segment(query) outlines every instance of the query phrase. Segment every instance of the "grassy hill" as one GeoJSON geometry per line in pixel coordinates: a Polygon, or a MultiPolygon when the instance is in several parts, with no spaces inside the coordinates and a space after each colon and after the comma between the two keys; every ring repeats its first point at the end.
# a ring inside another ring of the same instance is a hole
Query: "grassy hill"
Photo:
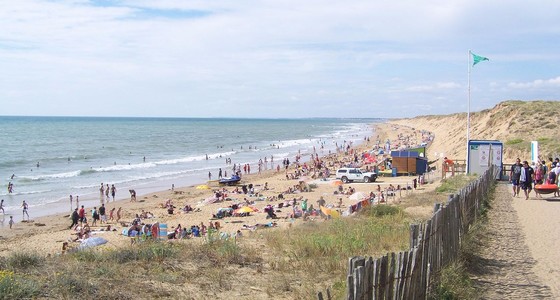
{"type": "MultiPolygon", "coordinates": [[[[512,101],[503,101],[493,108],[471,113],[471,127],[470,138],[484,140],[501,140],[504,144],[504,162],[513,162],[517,156],[527,160],[530,156],[530,141],[539,141],[539,154],[544,159],[551,157],[560,157],[560,141],[557,127],[560,122],[560,101],[512,101]]],[[[456,113],[458,114],[421,116],[411,119],[396,120],[391,122],[404,125],[414,124],[415,128],[430,130],[436,134],[436,139],[428,149],[428,153],[442,152],[451,157],[463,159],[466,155],[466,113],[456,113]]]]}

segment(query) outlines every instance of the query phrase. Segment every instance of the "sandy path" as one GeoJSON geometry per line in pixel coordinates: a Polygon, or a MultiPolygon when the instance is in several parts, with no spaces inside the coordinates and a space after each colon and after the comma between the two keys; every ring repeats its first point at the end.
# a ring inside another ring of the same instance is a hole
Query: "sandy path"
{"type": "Polygon", "coordinates": [[[543,195],[543,199],[537,199],[533,193],[527,201],[523,197],[515,198],[513,202],[513,207],[517,213],[521,227],[525,236],[528,247],[536,263],[534,270],[541,280],[551,288],[555,299],[560,299],[560,198],[549,195],[543,195]]]}
{"type": "Polygon", "coordinates": [[[531,254],[528,244],[531,240],[527,239],[522,224],[524,216],[519,218],[513,206],[517,206],[521,198],[512,199],[509,185],[500,182],[496,189],[496,196],[492,205],[493,209],[489,211],[488,230],[487,234],[488,242],[486,247],[480,252],[481,273],[474,279],[475,285],[480,290],[480,299],[554,299],[549,283],[537,275],[536,261],[531,254]]]}

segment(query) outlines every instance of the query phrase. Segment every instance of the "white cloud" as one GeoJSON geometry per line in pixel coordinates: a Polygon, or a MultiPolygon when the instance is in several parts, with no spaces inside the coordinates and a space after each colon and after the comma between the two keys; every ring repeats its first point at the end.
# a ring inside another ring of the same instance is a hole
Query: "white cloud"
{"type": "MultiPolygon", "coordinates": [[[[553,12],[560,10],[560,3],[549,0],[534,8],[519,0],[510,1],[507,6],[480,1],[429,1],[421,3],[355,0],[349,1],[182,1],[177,0],[65,1],[21,0],[0,5],[0,105],[5,109],[2,114],[33,114],[106,115],[109,104],[114,115],[208,116],[212,115],[261,116],[340,116],[340,103],[346,104],[342,112],[351,116],[363,117],[394,113],[384,102],[411,107],[432,107],[440,113],[451,112],[465,93],[467,48],[490,58],[473,79],[477,91],[497,102],[510,98],[535,98],[555,83],[534,79],[551,77],[560,67],[560,46],[556,43],[560,21],[553,12]],[[378,109],[364,110],[362,103],[377,105],[378,109]],[[430,105],[441,101],[450,102],[448,106],[430,105]],[[522,86],[531,86],[531,91],[521,91],[522,86]],[[78,98],[82,105],[71,105],[78,98]],[[8,105],[21,102],[31,105],[8,105]],[[155,108],[145,112],[144,107],[155,108]]],[[[410,109],[407,114],[420,113],[419,109],[410,109]]]]}
{"type": "Polygon", "coordinates": [[[560,76],[557,77],[548,79],[538,79],[528,82],[513,82],[508,84],[509,87],[517,89],[529,89],[550,88],[560,88],[560,76]]]}
{"type": "Polygon", "coordinates": [[[462,87],[460,84],[453,82],[441,82],[430,85],[424,85],[412,86],[406,89],[407,91],[416,92],[435,91],[445,89],[458,89],[462,87]]]}

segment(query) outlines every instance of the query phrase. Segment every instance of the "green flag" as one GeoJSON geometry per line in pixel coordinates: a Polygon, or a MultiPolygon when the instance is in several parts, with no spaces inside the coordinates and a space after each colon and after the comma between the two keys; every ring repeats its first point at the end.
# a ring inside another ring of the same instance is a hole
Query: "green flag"
{"type": "Polygon", "coordinates": [[[471,52],[470,52],[473,57],[473,66],[474,66],[478,63],[484,61],[489,61],[489,59],[485,57],[477,55],[471,52]]]}

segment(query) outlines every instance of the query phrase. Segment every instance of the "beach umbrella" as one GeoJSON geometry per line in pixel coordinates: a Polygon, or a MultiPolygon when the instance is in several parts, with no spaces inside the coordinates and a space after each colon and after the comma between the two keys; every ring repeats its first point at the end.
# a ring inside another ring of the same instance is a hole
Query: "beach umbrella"
{"type": "Polygon", "coordinates": [[[196,189],[202,190],[203,189],[209,189],[211,188],[207,185],[200,185],[196,186],[196,189]]]}
{"type": "Polygon", "coordinates": [[[234,211],[235,214],[248,213],[254,212],[256,210],[251,207],[245,206],[246,207],[242,207],[234,211]]]}
{"type": "Polygon", "coordinates": [[[348,197],[350,198],[348,199],[355,200],[361,200],[369,198],[369,195],[366,194],[362,192],[357,192],[348,197]]]}
{"type": "Polygon", "coordinates": [[[344,183],[340,180],[335,180],[330,183],[334,186],[338,186],[343,184],[344,183]]]}
{"type": "Polygon", "coordinates": [[[333,209],[328,208],[323,206],[320,206],[321,210],[323,213],[324,214],[333,217],[331,218],[336,218],[340,217],[340,213],[337,211],[333,209]]]}

